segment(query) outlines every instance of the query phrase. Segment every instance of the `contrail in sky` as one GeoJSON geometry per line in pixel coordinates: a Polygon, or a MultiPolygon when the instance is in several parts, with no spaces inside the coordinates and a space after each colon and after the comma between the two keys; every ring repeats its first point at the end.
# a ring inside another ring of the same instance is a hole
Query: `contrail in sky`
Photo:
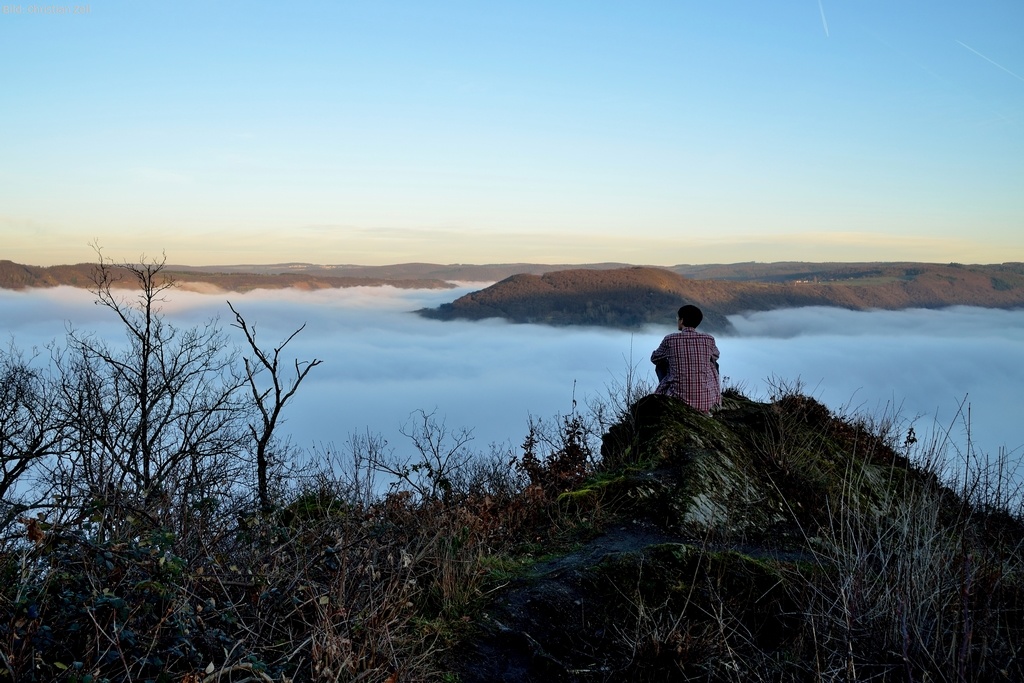
{"type": "Polygon", "coordinates": [[[1019,80],[1024,81],[1024,78],[1003,66],[959,40],[954,40],[959,44],[985,60],[1019,80]]]}
{"type": "Polygon", "coordinates": [[[818,0],[819,4],[819,8],[821,16],[822,22],[826,37],[829,37],[829,31],[828,26],[823,7],[822,0],[818,0]]]}

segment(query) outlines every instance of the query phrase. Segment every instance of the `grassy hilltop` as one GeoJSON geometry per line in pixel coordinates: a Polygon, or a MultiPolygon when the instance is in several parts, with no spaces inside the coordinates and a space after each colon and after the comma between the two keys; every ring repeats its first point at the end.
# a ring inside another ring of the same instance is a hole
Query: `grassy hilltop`
{"type": "Polygon", "coordinates": [[[764,404],[730,391],[721,410],[709,419],[672,400],[654,396],[642,399],[605,433],[599,470],[555,497],[561,531],[578,538],[572,547],[536,562],[486,600],[466,656],[457,657],[463,681],[630,681],[1020,680],[1024,671],[1015,654],[1024,631],[1024,528],[1019,513],[1009,514],[1004,483],[976,472],[955,483],[938,477],[934,446],[918,449],[913,431],[897,434],[892,423],[837,417],[815,400],[785,389],[764,404]]]}

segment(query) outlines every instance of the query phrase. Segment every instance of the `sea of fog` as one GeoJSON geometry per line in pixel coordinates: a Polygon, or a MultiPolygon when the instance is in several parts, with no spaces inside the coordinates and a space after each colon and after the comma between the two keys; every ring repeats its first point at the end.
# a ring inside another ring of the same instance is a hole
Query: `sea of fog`
{"type": "MultiPolygon", "coordinates": [[[[500,322],[443,322],[424,319],[411,311],[447,302],[482,285],[469,284],[452,291],[407,290],[384,287],[321,290],[313,292],[281,290],[213,295],[176,291],[163,309],[174,325],[189,326],[214,319],[243,343],[226,303],[228,299],[257,330],[259,343],[269,349],[303,324],[305,328],[285,350],[285,359],[321,359],[289,406],[283,428],[295,445],[308,449],[344,445],[353,433],[380,433],[394,449],[412,449],[400,430],[421,410],[432,413],[450,429],[472,428],[474,448],[487,453],[492,445],[514,449],[523,441],[530,416],[547,420],[621,385],[631,366],[641,381],[654,377],[648,357],[663,335],[674,330],[672,311],[666,312],[666,325],[637,332],[590,328],[556,328],[500,322]]],[[[719,335],[722,375],[752,398],[766,398],[775,385],[800,383],[808,393],[835,410],[876,416],[897,414],[906,426],[913,424],[918,435],[946,438],[953,448],[964,449],[969,433],[974,450],[993,455],[1004,449],[1016,461],[1024,451],[1024,423],[1020,420],[1024,382],[1024,312],[955,307],[950,309],[858,312],[821,308],[792,309],[733,316],[736,335],[719,335]]],[[[97,333],[114,342],[124,335],[108,309],[94,305],[90,293],[68,287],[24,292],[0,291],[0,329],[23,351],[63,339],[68,326],[97,333]]]]}

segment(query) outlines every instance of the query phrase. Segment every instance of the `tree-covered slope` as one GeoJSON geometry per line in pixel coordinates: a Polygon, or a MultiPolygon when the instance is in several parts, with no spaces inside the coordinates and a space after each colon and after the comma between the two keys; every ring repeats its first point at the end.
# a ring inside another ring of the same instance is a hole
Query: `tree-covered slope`
{"type": "Polygon", "coordinates": [[[675,311],[683,302],[699,305],[705,313],[705,330],[718,331],[728,330],[727,315],[745,312],[809,306],[830,306],[857,310],[878,309],[934,308],[957,305],[1009,308],[1024,306],[1024,272],[1012,266],[986,266],[877,264],[873,267],[839,268],[792,273],[785,282],[768,282],[689,278],[666,269],[643,267],[601,270],[571,270],[550,272],[543,275],[517,275],[438,307],[419,311],[424,316],[445,320],[499,317],[515,322],[560,325],[597,325],[631,328],[654,322],[671,322],[675,311]]]}

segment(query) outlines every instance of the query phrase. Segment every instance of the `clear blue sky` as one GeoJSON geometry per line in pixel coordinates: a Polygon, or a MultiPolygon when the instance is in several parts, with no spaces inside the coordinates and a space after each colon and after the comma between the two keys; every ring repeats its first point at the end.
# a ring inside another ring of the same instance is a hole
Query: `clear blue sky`
{"type": "Polygon", "coordinates": [[[95,1],[85,5],[36,5],[6,1],[0,20],[0,258],[40,265],[93,260],[92,239],[118,260],[165,251],[170,263],[214,264],[294,261],[379,264],[410,261],[579,263],[610,260],[655,264],[795,260],[1024,261],[1024,3],[1019,0],[864,0],[612,2],[270,2],[95,1]],[[44,6],[71,13],[38,13],[44,6]]]}

